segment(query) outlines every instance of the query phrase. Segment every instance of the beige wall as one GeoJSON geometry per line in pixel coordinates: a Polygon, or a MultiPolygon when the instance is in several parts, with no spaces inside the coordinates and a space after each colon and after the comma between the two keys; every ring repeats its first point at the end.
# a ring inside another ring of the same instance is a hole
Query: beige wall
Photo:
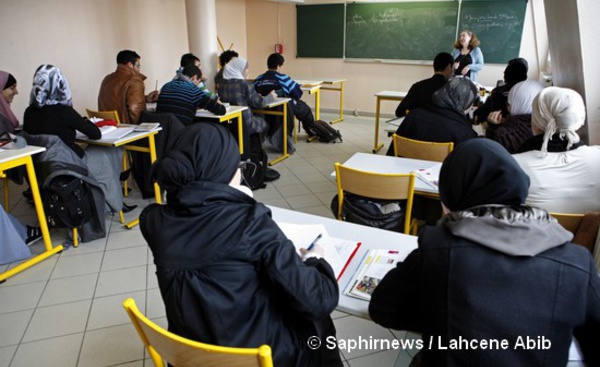
{"type": "Polygon", "coordinates": [[[123,48],[133,49],[141,55],[142,72],[147,76],[146,89],[153,90],[157,79],[160,86],[172,78],[179,62],[179,57],[188,50],[184,0],[178,0],[30,0],[4,1],[0,1],[0,22],[5,30],[0,33],[0,44],[2,48],[0,55],[0,69],[10,72],[17,78],[20,95],[16,96],[12,108],[18,118],[22,120],[23,113],[29,102],[29,94],[34,71],[40,64],[47,63],[58,66],[67,78],[74,98],[74,107],[81,113],[87,108],[96,108],[99,85],[103,77],[116,68],[116,54],[123,48]]]}
{"type": "MultiPolygon", "coordinates": [[[[147,75],[146,88],[151,91],[158,79],[159,87],[170,79],[178,65],[180,55],[189,51],[185,4],[184,0],[31,0],[4,1],[0,2],[0,20],[6,31],[0,35],[0,44],[3,48],[0,58],[0,69],[10,72],[18,79],[21,95],[17,96],[13,104],[13,110],[20,118],[28,103],[31,80],[36,67],[43,63],[52,63],[61,68],[71,85],[76,109],[81,112],[87,107],[96,107],[97,92],[102,78],[115,69],[115,56],[119,50],[127,48],[137,51],[142,57],[142,72],[147,75]]],[[[286,62],[284,71],[296,78],[336,77],[348,79],[345,109],[374,112],[374,93],[383,90],[407,90],[415,81],[431,76],[432,65],[359,63],[333,59],[296,59],[296,5],[258,0],[216,0],[217,32],[226,49],[233,43],[233,48],[249,59],[251,75],[257,75],[266,69],[266,59],[276,43],[284,43],[286,62]]],[[[543,9],[543,0],[533,0],[528,3],[521,55],[530,61],[530,77],[537,78],[540,63],[547,58],[547,45],[544,18],[534,6],[543,9]]],[[[488,65],[480,73],[480,83],[492,85],[501,78],[504,65],[488,65]]],[[[337,106],[337,95],[323,92],[322,107],[333,109],[337,106]]],[[[342,0],[306,0],[305,4],[340,2],[342,0]]],[[[392,103],[385,103],[383,111],[391,114],[396,106],[392,103]]],[[[313,104],[313,97],[306,96],[308,103],[313,104]]],[[[216,60],[202,60],[208,62],[216,64],[216,60]]],[[[485,54],[485,42],[482,47],[485,54]]]]}

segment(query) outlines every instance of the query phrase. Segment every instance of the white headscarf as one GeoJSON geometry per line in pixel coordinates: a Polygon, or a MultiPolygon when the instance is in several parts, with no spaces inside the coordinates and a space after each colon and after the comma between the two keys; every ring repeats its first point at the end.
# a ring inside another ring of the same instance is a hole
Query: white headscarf
{"type": "Polygon", "coordinates": [[[30,104],[40,108],[46,105],[55,105],[60,104],[70,106],[72,106],[72,96],[66,79],[57,67],[47,64],[42,64],[36,71],[33,80],[32,89],[30,95],[30,104]]]}
{"type": "Polygon", "coordinates": [[[532,103],[534,99],[544,87],[538,80],[526,80],[518,83],[511,88],[508,97],[507,101],[510,106],[510,115],[530,115],[532,112],[532,103]]]}
{"type": "Polygon", "coordinates": [[[567,139],[567,151],[574,144],[579,142],[580,138],[576,131],[584,125],[586,114],[585,106],[582,97],[575,91],[567,88],[553,87],[549,87],[543,89],[534,100],[532,106],[532,125],[543,131],[544,131],[543,143],[541,151],[543,155],[547,154],[547,150],[548,142],[554,134],[559,133],[559,136],[562,140],[567,139]]]}
{"type": "Polygon", "coordinates": [[[231,59],[225,66],[223,73],[223,79],[246,79],[243,72],[248,68],[248,63],[246,59],[239,57],[231,59]]]}

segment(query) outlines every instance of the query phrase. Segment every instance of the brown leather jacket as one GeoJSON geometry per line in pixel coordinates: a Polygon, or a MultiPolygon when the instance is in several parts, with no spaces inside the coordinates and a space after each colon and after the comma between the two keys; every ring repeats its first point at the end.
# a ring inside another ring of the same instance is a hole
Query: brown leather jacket
{"type": "Polygon", "coordinates": [[[139,124],[140,113],[146,110],[146,103],[144,91],[144,81],[146,77],[135,69],[122,65],[118,65],[116,71],[106,76],[102,82],[98,97],[98,107],[100,111],[109,110],[117,110],[121,123],[139,124]]]}

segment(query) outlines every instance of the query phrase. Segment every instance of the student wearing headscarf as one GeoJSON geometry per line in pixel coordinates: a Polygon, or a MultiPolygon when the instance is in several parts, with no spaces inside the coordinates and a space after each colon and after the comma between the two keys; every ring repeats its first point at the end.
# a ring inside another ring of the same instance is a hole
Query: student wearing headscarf
{"type": "Polygon", "coordinates": [[[557,87],[549,87],[542,90],[534,100],[532,107],[532,130],[534,137],[524,143],[514,157],[532,180],[527,201],[528,205],[538,206],[551,212],[568,213],[584,213],[600,210],[600,146],[585,146],[576,131],[584,125],[586,113],[582,97],[574,90],[557,87]]]}
{"type": "Polygon", "coordinates": [[[263,344],[271,345],[275,366],[343,366],[338,351],[325,348],[313,351],[307,347],[307,337],[335,335],[335,329],[329,315],[338,303],[338,286],[331,267],[320,255],[320,247],[306,253],[303,258],[298,255],[292,242],[287,239],[272,219],[270,210],[253,199],[247,190],[241,190],[238,147],[233,136],[222,125],[207,123],[188,126],[178,136],[171,151],[153,166],[153,175],[159,185],[167,191],[167,205],[151,204],[144,209],[140,217],[141,231],[153,253],[161,295],[165,304],[169,330],[181,336],[202,342],[233,347],[257,347],[263,344]]]}
{"type": "Polygon", "coordinates": [[[486,130],[486,137],[496,141],[506,148],[512,154],[517,153],[520,146],[525,142],[533,137],[531,126],[531,118],[532,104],[533,100],[544,87],[541,83],[536,80],[527,80],[518,83],[510,89],[508,96],[507,105],[509,113],[504,119],[500,110],[492,112],[488,118],[488,126],[486,130]]]}
{"type": "Polygon", "coordinates": [[[497,143],[486,139],[472,139],[460,145],[448,155],[442,166],[439,181],[440,198],[448,213],[435,227],[426,227],[419,237],[418,248],[386,275],[373,293],[369,308],[371,318],[383,327],[422,332],[423,344],[421,360],[423,366],[566,366],[573,336],[578,340],[587,365],[600,364],[600,351],[596,346],[600,336],[600,282],[591,255],[587,249],[570,243],[573,235],[560,226],[552,216],[544,210],[523,205],[528,194],[529,178],[507,151],[497,143]],[[530,341],[548,341],[531,348],[524,346],[530,341]],[[461,341],[458,347],[449,347],[453,342],[461,341]],[[487,347],[482,342],[497,341],[487,347]]]}
{"type": "Polygon", "coordinates": [[[2,87],[2,95],[0,98],[0,133],[9,132],[13,133],[19,126],[19,122],[10,107],[15,95],[18,95],[17,82],[13,75],[4,71],[0,71],[0,87],[2,87]]]}
{"type": "Polygon", "coordinates": [[[503,118],[508,115],[507,104],[507,100],[509,92],[512,88],[516,84],[527,79],[528,67],[527,59],[521,58],[510,59],[504,71],[503,83],[492,90],[490,96],[486,99],[485,103],[477,108],[473,114],[476,119],[477,123],[484,123],[488,120],[488,116],[494,111],[501,110],[503,118]]]}
{"type": "MultiPolygon", "coordinates": [[[[434,142],[454,142],[455,145],[477,136],[466,116],[465,112],[471,107],[477,95],[477,87],[469,80],[465,78],[452,78],[432,95],[432,108],[418,108],[410,111],[398,128],[395,134],[411,139],[434,142]]],[[[393,143],[388,150],[387,155],[393,155],[393,143]]]]}
{"type": "Polygon", "coordinates": [[[95,124],[80,115],[73,107],[71,92],[67,80],[56,66],[43,63],[35,72],[30,98],[30,104],[25,111],[24,118],[24,131],[32,135],[48,134],[57,136],[85,162],[90,176],[94,178],[100,183],[107,202],[112,212],[122,211],[127,212],[136,207],[123,205],[119,176],[121,169],[123,152],[123,148],[111,148],[88,146],[85,151],[75,142],[77,130],[95,141],[101,138],[101,131],[95,124]]]}

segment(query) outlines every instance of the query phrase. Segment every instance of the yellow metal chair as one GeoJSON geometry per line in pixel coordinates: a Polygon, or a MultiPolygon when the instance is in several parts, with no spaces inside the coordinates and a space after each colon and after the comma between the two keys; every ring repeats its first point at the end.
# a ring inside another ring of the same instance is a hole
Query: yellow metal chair
{"type": "Polygon", "coordinates": [[[338,196],[338,219],[342,221],[342,208],[344,200],[344,192],[348,192],[357,195],[369,198],[387,200],[407,200],[405,211],[404,233],[409,234],[416,234],[417,226],[417,221],[411,218],[414,194],[415,176],[413,173],[407,174],[382,174],[354,169],[345,166],[339,163],[335,163],[335,167],[338,196]]]}
{"type": "Polygon", "coordinates": [[[409,158],[442,162],[449,153],[453,150],[454,144],[453,142],[441,143],[432,142],[409,139],[393,133],[394,155],[409,158]]]}
{"type": "Polygon", "coordinates": [[[550,213],[565,229],[575,234],[579,227],[584,216],[584,214],[579,214],[557,213],[550,213]]]}
{"type": "MultiPolygon", "coordinates": [[[[120,125],[120,119],[117,110],[103,111],[98,111],[86,109],[86,111],[88,118],[96,117],[101,118],[105,120],[112,120],[117,122],[117,125],[120,125]]],[[[123,155],[123,171],[127,170],[129,166],[128,161],[128,154],[126,150],[123,155]]],[[[123,194],[126,198],[128,195],[128,182],[126,179],[123,183],[123,194]]],[[[124,223],[124,220],[121,222],[124,223]]]]}
{"type": "Polygon", "coordinates": [[[180,367],[192,366],[197,367],[232,367],[236,366],[253,367],[273,367],[271,348],[267,345],[263,345],[257,348],[236,348],[211,345],[190,340],[174,334],[153,323],[139,311],[133,299],[128,297],[123,303],[124,307],[156,366],[161,367],[165,366],[164,360],[175,366],[180,367]]]}

